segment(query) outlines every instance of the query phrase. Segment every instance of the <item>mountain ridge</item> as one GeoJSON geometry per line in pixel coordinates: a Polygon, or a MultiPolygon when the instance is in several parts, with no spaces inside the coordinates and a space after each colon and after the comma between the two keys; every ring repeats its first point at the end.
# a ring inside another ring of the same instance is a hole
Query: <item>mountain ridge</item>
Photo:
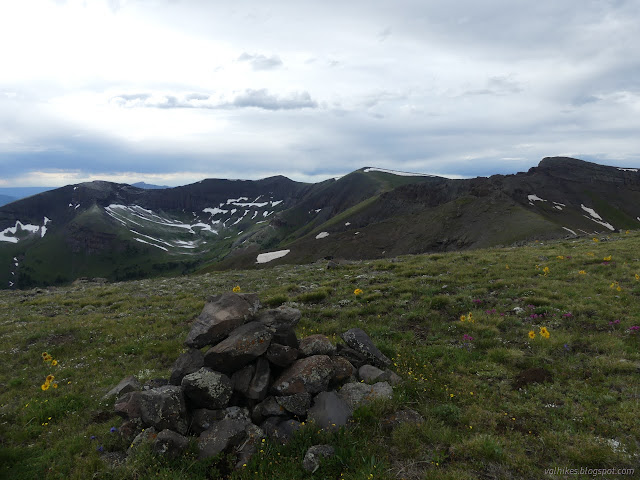
{"type": "Polygon", "coordinates": [[[47,191],[0,207],[0,285],[11,288],[67,283],[79,277],[99,276],[115,280],[231,268],[261,268],[281,263],[307,263],[326,257],[361,259],[514,244],[536,238],[554,238],[567,235],[596,234],[638,227],[640,214],[640,176],[637,169],[604,166],[567,157],[546,157],[535,167],[517,174],[465,179],[451,179],[366,166],[338,178],[316,183],[297,182],[279,174],[259,180],[204,179],[190,185],[161,189],[147,189],[105,181],[87,182],[47,191]]]}

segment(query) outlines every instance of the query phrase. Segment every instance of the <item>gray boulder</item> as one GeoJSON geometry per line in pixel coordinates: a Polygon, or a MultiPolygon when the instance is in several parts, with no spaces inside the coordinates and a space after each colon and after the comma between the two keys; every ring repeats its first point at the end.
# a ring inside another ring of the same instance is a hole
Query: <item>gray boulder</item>
{"type": "Polygon", "coordinates": [[[344,344],[340,343],[337,346],[337,352],[338,356],[345,358],[357,369],[364,365],[369,363],[366,357],[361,353],[351,348],[344,344]]]}
{"type": "Polygon", "coordinates": [[[283,420],[282,417],[269,417],[260,425],[266,436],[283,444],[287,443],[292,437],[301,427],[301,423],[293,419],[283,420]]]}
{"type": "Polygon", "coordinates": [[[341,336],[347,345],[358,352],[363,355],[375,366],[382,368],[388,367],[391,363],[390,359],[383,354],[374,344],[368,335],[361,328],[353,328],[343,333],[341,336]]]}
{"type": "Polygon", "coordinates": [[[171,373],[169,383],[173,385],[180,385],[183,377],[187,375],[196,372],[204,366],[204,355],[200,350],[192,348],[178,357],[171,368],[171,373]]]}
{"type": "Polygon", "coordinates": [[[332,364],[334,368],[334,373],[331,382],[335,384],[339,384],[344,382],[350,379],[354,375],[355,371],[354,366],[344,357],[338,356],[331,357],[332,364]]]}
{"type": "Polygon", "coordinates": [[[143,428],[154,427],[158,430],[170,429],[182,434],[187,433],[186,409],[185,400],[182,389],[177,386],[170,385],[147,391],[131,392],[124,395],[117,400],[114,407],[116,413],[129,420],[138,419],[143,428]]]}
{"type": "Polygon", "coordinates": [[[319,334],[314,334],[301,339],[299,348],[300,352],[303,356],[322,355],[334,355],[336,352],[336,347],[325,335],[319,334]]]}
{"type": "Polygon", "coordinates": [[[255,364],[250,364],[233,373],[231,380],[233,385],[233,389],[241,394],[246,396],[248,390],[255,373],[255,364]]]}
{"type": "Polygon", "coordinates": [[[190,429],[194,434],[198,435],[211,427],[216,422],[223,419],[225,415],[225,410],[200,409],[196,409],[192,411],[191,418],[190,429]]]}
{"type": "Polygon", "coordinates": [[[346,425],[350,419],[352,414],[352,408],[334,391],[322,392],[315,396],[313,405],[308,412],[308,419],[314,422],[319,428],[326,429],[335,430],[342,426],[346,425]]]}
{"type": "Polygon", "coordinates": [[[273,339],[266,353],[266,358],[273,364],[280,367],[286,367],[292,364],[298,357],[298,350],[293,347],[276,343],[275,344],[273,339]]]}
{"type": "Polygon", "coordinates": [[[153,452],[171,459],[175,459],[184,453],[188,446],[189,442],[188,438],[171,430],[166,429],[158,433],[153,443],[153,452]]]}
{"type": "Polygon", "coordinates": [[[350,408],[354,409],[361,405],[369,403],[372,401],[380,399],[391,399],[393,395],[393,388],[386,382],[379,382],[373,385],[369,385],[364,383],[348,383],[343,386],[338,393],[338,394],[350,408]]]}
{"type": "Polygon", "coordinates": [[[184,344],[193,348],[200,348],[206,345],[214,344],[222,340],[232,331],[251,319],[261,305],[256,294],[249,294],[223,293],[209,298],[202,311],[194,323],[184,344]]]}
{"type": "Polygon", "coordinates": [[[311,394],[306,392],[291,395],[275,397],[276,403],[287,411],[295,415],[302,416],[306,415],[311,405],[311,394]]]}
{"type": "Polygon", "coordinates": [[[133,376],[128,376],[120,381],[117,385],[104,395],[103,399],[108,399],[114,397],[119,397],[127,393],[134,391],[138,391],[142,389],[142,386],[137,379],[133,376]]]}
{"type": "Polygon", "coordinates": [[[303,468],[310,473],[314,473],[319,467],[322,459],[324,459],[333,456],[335,452],[334,449],[331,445],[315,445],[310,447],[305,454],[303,461],[303,468]]]}
{"type": "Polygon", "coordinates": [[[381,376],[386,375],[384,371],[378,368],[371,365],[364,365],[358,369],[358,378],[366,383],[376,383],[381,376]]]}
{"type": "Polygon", "coordinates": [[[294,329],[298,323],[301,317],[301,311],[297,309],[286,306],[281,306],[275,309],[269,309],[262,312],[258,315],[257,320],[277,330],[286,329],[294,329]]]}
{"type": "Polygon", "coordinates": [[[330,358],[325,355],[315,355],[298,360],[283,372],[277,380],[273,384],[272,388],[276,395],[289,395],[306,392],[313,394],[317,393],[326,389],[333,375],[333,365],[330,358]]]}
{"type": "Polygon", "coordinates": [[[250,423],[244,420],[224,419],[214,423],[209,429],[200,434],[198,441],[199,453],[198,457],[200,460],[215,456],[233,446],[240,445],[246,436],[245,429],[250,423]]]}
{"type": "Polygon", "coordinates": [[[258,357],[266,352],[273,336],[273,332],[260,322],[250,322],[233,330],[226,339],[209,349],[205,355],[205,365],[217,371],[225,373],[233,373],[254,360],[258,357]]]}
{"type": "Polygon", "coordinates": [[[227,407],[233,391],[233,387],[230,379],[225,375],[205,367],[196,372],[186,375],[182,380],[181,384],[185,394],[198,408],[216,409],[227,407]]]}
{"type": "Polygon", "coordinates": [[[277,402],[276,397],[270,396],[264,400],[260,403],[255,406],[252,411],[252,420],[256,423],[260,423],[269,417],[278,416],[283,416],[288,414],[284,407],[277,402]]]}
{"type": "Polygon", "coordinates": [[[246,397],[253,400],[263,400],[265,397],[268,391],[271,378],[271,372],[268,360],[260,356],[256,362],[255,367],[255,372],[246,392],[246,397]]]}

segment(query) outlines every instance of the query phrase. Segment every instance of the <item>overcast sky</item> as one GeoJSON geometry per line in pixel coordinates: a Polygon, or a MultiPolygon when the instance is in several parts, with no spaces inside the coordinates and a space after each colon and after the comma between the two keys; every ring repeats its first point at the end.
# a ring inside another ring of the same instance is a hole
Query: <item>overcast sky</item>
{"type": "Polygon", "coordinates": [[[546,156],[567,155],[610,165],[640,168],[640,2],[636,0],[384,0],[299,1],[247,0],[15,0],[0,2],[0,187],[39,185],[56,186],[97,179],[176,185],[191,183],[207,177],[256,179],[280,173],[299,181],[317,181],[369,166],[457,177],[523,172],[546,156]]]}

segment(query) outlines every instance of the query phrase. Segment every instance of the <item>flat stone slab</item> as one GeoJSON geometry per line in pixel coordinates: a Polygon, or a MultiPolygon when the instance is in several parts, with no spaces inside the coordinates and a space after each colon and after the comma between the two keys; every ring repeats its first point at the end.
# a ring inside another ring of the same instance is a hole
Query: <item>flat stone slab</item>
{"type": "Polygon", "coordinates": [[[169,429],[184,435],[187,431],[186,406],[183,392],[180,386],[167,385],[153,390],[128,393],[118,399],[114,406],[116,413],[130,420],[138,419],[143,427],[154,427],[159,431],[169,429]]]}
{"type": "Polygon", "coordinates": [[[261,305],[256,294],[223,293],[209,298],[202,311],[195,321],[185,341],[186,345],[192,348],[199,348],[217,343],[223,339],[232,331],[251,319],[261,305]]]}
{"type": "Polygon", "coordinates": [[[382,368],[388,367],[391,363],[390,359],[383,354],[375,345],[369,336],[360,328],[352,328],[341,335],[342,338],[348,346],[365,356],[373,365],[382,368]]]}

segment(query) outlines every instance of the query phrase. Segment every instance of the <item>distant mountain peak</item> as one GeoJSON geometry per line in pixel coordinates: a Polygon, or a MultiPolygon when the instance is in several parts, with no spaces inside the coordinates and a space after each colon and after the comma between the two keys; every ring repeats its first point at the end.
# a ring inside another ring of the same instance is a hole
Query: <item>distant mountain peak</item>
{"type": "Polygon", "coordinates": [[[137,182],[130,185],[132,186],[143,189],[164,189],[171,188],[168,186],[163,186],[151,184],[149,184],[145,182],[137,182]]]}

